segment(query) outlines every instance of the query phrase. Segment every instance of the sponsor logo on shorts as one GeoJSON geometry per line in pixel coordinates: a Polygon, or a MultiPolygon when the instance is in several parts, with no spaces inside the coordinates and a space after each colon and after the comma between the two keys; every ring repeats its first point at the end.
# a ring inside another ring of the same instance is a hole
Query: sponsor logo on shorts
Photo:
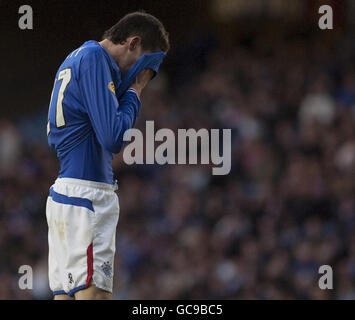
{"type": "Polygon", "coordinates": [[[112,274],[112,268],[109,261],[104,262],[101,266],[101,270],[102,269],[106,277],[111,278],[112,274]]]}
{"type": "Polygon", "coordinates": [[[68,273],[69,284],[72,284],[74,281],[71,273],[68,273]]]}

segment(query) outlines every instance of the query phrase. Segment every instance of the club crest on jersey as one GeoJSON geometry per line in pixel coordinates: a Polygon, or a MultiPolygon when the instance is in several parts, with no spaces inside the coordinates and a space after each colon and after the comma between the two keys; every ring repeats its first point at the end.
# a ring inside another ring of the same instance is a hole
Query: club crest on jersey
{"type": "Polygon", "coordinates": [[[109,81],[108,88],[111,92],[115,94],[115,87],[113,82],[111,81],[110,83],[109,81]]]}

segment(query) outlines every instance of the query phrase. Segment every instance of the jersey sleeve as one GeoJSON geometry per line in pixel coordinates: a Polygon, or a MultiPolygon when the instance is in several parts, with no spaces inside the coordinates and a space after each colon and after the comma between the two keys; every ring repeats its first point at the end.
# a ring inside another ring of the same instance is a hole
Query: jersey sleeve
{"type": "Polygon", "coordinates": [[[94,131],[98,140],[102,147],[112,153],[119,153],[124,143],[123,136],[125,131],[133,127],[141,105],[139,98],[134,90],[128,90],[121,98],[119,102],[112,86],[113,82],[108,62],[102,55],[97,52],[93,52],[87,57],[81,73],[80,72],[79,84],[83,98],[84,103],[94,131]]]}

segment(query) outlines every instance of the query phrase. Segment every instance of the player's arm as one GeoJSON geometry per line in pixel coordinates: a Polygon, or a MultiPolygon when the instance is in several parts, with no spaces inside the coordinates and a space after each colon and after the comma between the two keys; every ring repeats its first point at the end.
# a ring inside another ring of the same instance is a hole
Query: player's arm
{"type": "Polygon", "coordinates": [[[148,83],[152,78],[154,73],[153,70],[149,69],[144,69],[138,74],[130,88],[134,89],[138,94],[140,96],[143,89],[148,83]]]}
{"type": "Polygon", "coordinates": [[[135,82],[132,89],[127,91],[118,102],[115,93],[111,90],[109,85],[112,81],[110,70],[106,60],[95,52],[90,54],[86,63],[89,67],[83,70],[80,76],[79,83],[85,105],[87,108],[87,112],[99,143],[107,150],[113,153],[118,153],[124,144],[123,139],[123,135],[125,131],[133,127],[139,111],[141,104],[138,96],[146,83],[141,81],[141,78],[137,77],[138,81],[135,82]]]}

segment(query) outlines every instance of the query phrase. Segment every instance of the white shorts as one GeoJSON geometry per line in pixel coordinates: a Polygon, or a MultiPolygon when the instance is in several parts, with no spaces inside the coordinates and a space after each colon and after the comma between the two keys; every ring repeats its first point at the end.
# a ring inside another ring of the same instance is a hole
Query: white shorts
{"type": "Polygon", "coordinates": [[[119,217],[119,208],[118,197],[114,190],[118,188],[114,185],[70,178],[58,178],[50,189],[50,193],[47,201],[46,214],[48,226],[49,260],[49,285],[54,294],[67,294],[73,297],[75,292],[87,288],[91,282],[97,287],[112,293],[115,247],[115,241],[116,229],[119,217]]]}

